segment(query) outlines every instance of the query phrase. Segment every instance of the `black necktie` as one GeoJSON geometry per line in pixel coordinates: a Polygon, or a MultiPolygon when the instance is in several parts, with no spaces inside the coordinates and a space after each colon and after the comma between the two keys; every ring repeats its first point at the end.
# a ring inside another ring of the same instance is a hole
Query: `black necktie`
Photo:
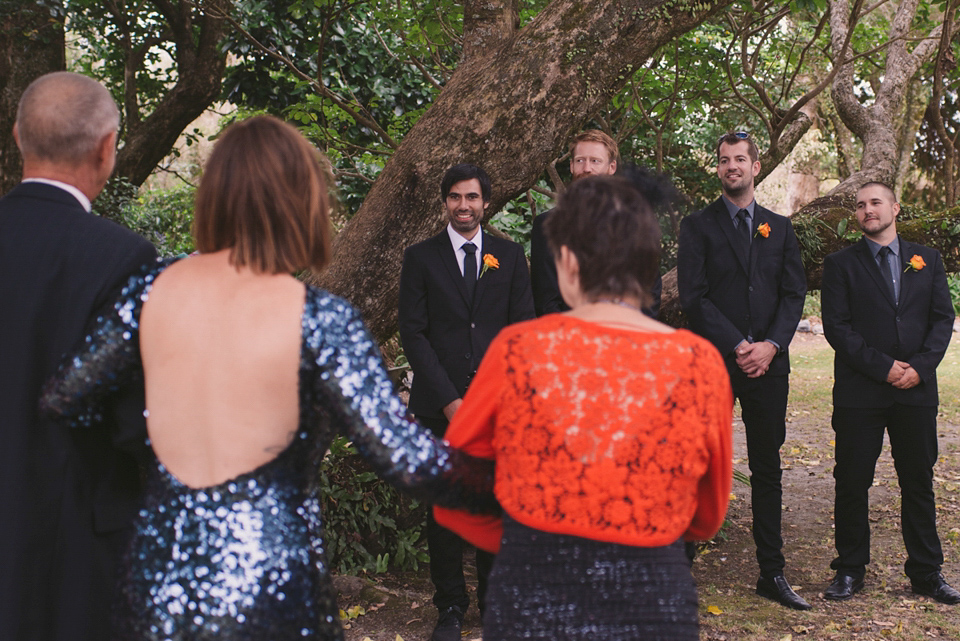
{"type": "Polygon", "coordinates": [[[879,249],[877,256],[881,273],[886,281],[889,291],[894,301],[897,301],[896,289],[894,282],[894,277],[888,257],[893,251],[888,246],[884,246],[879,249]]]}
{"type": "Polygon", "coordinates": [[[463,261],[464,277],[466,285],[468,296],[472,302],[474,294],[477,277],[477,272],[476,253],[477,247],[473,243],[469,242],[462,245],[462,248],[465,253],[463,261]]]}
{"type": "Polygon", "coordinates": [[[736,215],[738,222],[737,228],[740,236],[742,244],[746,253],[749,253],[749,251],[751,240],[750,231],[751,233],[748,215],[748,211],[745,209],[740,209],[736,215]]]}

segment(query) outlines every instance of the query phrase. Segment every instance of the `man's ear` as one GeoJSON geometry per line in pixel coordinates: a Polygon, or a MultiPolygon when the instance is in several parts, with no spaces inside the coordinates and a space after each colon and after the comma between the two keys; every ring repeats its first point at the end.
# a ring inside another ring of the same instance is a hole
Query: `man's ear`
{"type": "Polygon", "coordinates": [[[104,175],[108,178],[113,171],[116,159],[116,152],[117,134],[114,130],[103,136],[94,151],[94,159],[98,170],[98,174],[104,175]]]}
{"type": "Polygon", "coordinates": [[[14,123],[12,130],[13,137],[18,148],[22,154],[22,149],[19,138],[19,134],[18,127],[16,123],[14,123]]]}

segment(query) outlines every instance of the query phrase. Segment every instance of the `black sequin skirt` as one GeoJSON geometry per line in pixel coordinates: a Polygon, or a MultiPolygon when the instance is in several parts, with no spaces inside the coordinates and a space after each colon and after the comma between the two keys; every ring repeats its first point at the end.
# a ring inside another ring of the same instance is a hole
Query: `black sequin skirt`
{"type": "Polygon", "coordinates": [[[507,641],[518,639],[633,641],[695,641],[699,640],[697,594],[682,540],[666,547],[646,548],[601,542],[574,536],[553,534],[527,527],[505,516],[502,545],[490,576],[483,624],[485,641],[507,641]]]}

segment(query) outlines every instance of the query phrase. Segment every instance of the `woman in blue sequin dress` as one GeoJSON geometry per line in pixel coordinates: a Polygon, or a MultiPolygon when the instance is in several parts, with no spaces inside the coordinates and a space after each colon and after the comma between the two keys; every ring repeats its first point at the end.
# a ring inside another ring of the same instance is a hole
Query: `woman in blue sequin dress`
{"type": "Polygon", "coordinates": [[[157,461],[148,472],[146,497],[123,561],[114,638],[122,640],[241,640],[343,639],[325,548],[318,479],[320,463],[334,435],[345,434],[385,480],[427,501],[493,511],[491,466],[446,447],[411,420],[392,389],[377,346],[356,311],[343,300],[293,279],[291,272],[324,266],[330,251],[327,185],[318,153],[291,127],[271,117],[258,117],[230,126],[213,151],[197,194],[195,233],[200,254],[180,261],[163,261],[130,278],[114,306],[99,317],[86,345],[47,386],[42,402],[46,413],[63,416],[75,430],[96,421],[111,393],[143,374],[148,434],[157,461]]]}

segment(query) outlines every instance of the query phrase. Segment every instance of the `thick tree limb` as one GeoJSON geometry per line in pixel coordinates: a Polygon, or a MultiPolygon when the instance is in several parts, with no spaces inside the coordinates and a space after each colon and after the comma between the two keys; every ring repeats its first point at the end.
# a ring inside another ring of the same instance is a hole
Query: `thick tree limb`
{"type": "Polygon", "coordinates": [[[224,33],[223,15],[229,5],[228,0],[208,0],[202,3],[202,11],[195,11],[194,3],[185,0],[175,3],[168,0],[152,0],[165,19],[174,37],[176,48],[177,82],[158,104],[150,116],[140,119],[138,114],[127,114],[124,145],[118,152],[116,173],[127,178],[133,185],[140,185],[169,152],[184,129],[207,109],[220,94],[222,77],[225,69],[226,53],[220,50],[220,42],[224,33]]]}

